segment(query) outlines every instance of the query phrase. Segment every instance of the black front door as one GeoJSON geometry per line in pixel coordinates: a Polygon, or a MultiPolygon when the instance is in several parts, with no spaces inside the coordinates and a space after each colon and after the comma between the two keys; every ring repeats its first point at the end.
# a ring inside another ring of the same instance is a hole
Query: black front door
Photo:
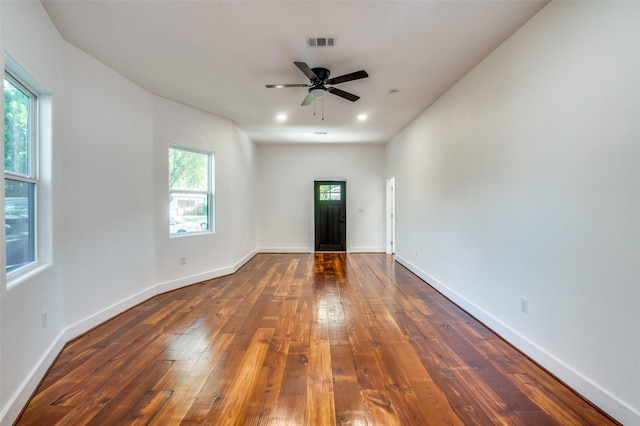
{"type": "Polygon", "coordinates": [[[315,251],[346,251],[346,182],[342,181],[315,181],[314,191],[315,221],[315,251]]]}

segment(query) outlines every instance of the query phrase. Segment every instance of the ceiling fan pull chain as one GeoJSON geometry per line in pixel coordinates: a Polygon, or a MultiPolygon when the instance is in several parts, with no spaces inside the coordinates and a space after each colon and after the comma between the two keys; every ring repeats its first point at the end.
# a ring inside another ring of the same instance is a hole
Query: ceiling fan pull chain
{"type": "Polygon", "coordinates": [[[314,96],[314,103],[313,101],[314,107],[314,118],[316,115],[316,99],[314,96]]]}
{"type": "Polygon", "coordinates": [[[322,116],[322,121],[324,121],[324,98],[325,97],[321,98],[321,102],[322,116]]]}

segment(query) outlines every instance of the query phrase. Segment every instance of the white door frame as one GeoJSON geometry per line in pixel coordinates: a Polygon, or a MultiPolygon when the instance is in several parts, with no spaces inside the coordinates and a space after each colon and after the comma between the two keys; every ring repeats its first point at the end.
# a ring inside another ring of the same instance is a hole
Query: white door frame
{"type": "Polygon", "coordinates": [[[395,182],[395,177],[392,177],[386,180],[386,254],[395,254],[395,182]]]}

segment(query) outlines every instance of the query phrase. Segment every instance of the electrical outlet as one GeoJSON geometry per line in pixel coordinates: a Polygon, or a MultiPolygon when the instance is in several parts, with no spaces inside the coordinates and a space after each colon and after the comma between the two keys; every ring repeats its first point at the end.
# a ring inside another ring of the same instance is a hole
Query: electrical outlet
{"type": "Polygon", "coordinates": [[[528,314],[528,300],[525,298],[521,298],[521,312],[525,314],[528,314]]]}
{"type": "Polygon", "coordinates": [[[45,309],[42,313],[41,320],[42,324],[42,328],[46,328],[47,324],[47,312],[45,309]]]}
{"type": "Polygon", "coordinates": [[[186,265],[187,261],[187,258],[183,256],[183,257],[180,258],[180,264],[182,265],[186,265]]]}

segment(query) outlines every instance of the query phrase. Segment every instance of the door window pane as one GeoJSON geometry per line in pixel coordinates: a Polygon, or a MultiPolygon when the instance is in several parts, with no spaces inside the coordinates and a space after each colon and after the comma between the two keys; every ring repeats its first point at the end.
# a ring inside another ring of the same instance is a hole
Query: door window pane
{"type": "Polygon", "coordinates": [[[337,201],[341,200],[341,185],[319,185],[319,199],[322,201],[326,201],[330,200],[333,201],[337,201]]]}

